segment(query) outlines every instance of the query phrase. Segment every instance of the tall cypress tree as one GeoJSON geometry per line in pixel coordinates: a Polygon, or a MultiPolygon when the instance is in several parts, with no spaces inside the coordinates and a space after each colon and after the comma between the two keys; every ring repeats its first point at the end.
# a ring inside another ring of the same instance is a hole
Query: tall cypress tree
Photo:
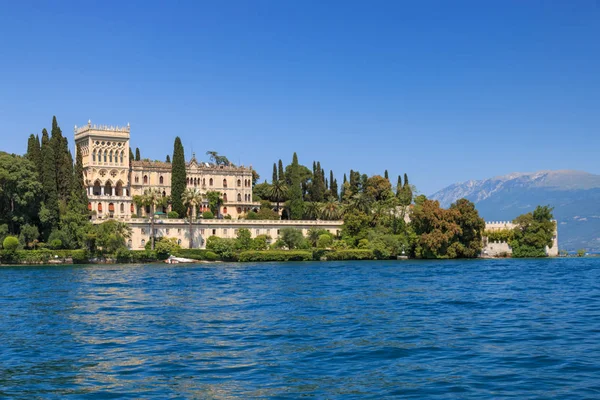
{"type": "Polygon", "coordinates": [[[186,188],[186,170],[184,150],[183,146],[179,137],[175,137],[174,148],[172,160],[171,197],[173,211],[176,211],[180,216],[184,216],[186,213],[186,207],[184,206],[182,197],[186,188]]]}
{"type": "Polygon", "coordinates": [[[412,203],[413,195],[412,189],[409,183],[408,178],[406,172],[404,175],[404,182],[403,189],[405,192],[405,196],[408,202],[408,204],[412,203]]]}
{"type": "Polygon", "coordinates": [[[71,185],[71,181],[73,173],[73,159],[68,147],[68,140],[62,135],[62,131],[58,125],[56,117],[53,116],[50,142],[54,151],[56,178],[56,182],[57,192],[59,200],[66,202],[70,195],[71,185]]]}
{"type": "Polygon", "coordinates": [[[277,166],[275,162],[273,165],[272,179],[272,183],[276,183],[274,182],[278,181],[277,168],[277,166]]]}
{"type": "Polygon", "coordinates": [[[36,135],[31,134],[28,140],[28,145],[26,157],[33,163],[36,168],[36,171],[41,178],[41,151],[40,147],[39,136],[34,136],[36,135]]]}
{"type": "Polygon", "coordinates": [[[298,158],[296,153],[294,152],[291,166],[290,171],[290,177],[291,184],[289,190],[289,200],[290,218],[294,220],[298,220],[302,219],[304,212],[304,203],[302,193],[302,184],[300,175],[298,158]]]}
{"type": "Polygon", "coordinates": [[[44,200],[42,209],[40,212],[40,219],[43,225],[44,230],[44,234],[46,238],[59,221],[59,213],[56,172],[56,162],[54,153],[54,149],[51,143],[46,129],[43,129],[42,134],[41,157],[42,155],[42,183],[44,194],[44,200]]]}
{"type": "Polygon", "coordinates": [[[170,155],[167,155],[166,157],[166,161],[167,163],[171,163],[170,155]]]}
{"type": "Polygon", "coordinates": [[[140,161],[141,159],[140,152],[139,148],[136,147],[135,157],[135,161],[140,161]]]}
{"type": "Polygon", "coordinates": [[[129,163],[130,167],[132,165],[132,161],[134,161],[134,154],[130,146],[129,151],[129,163]]]}
{"type": "Polygon", "coordinates": [[[389,181],[389,179],[388,170],[386,169],[384,173],[384,178],[389,181]]]}
{"type": "Polygon", "coordinates": [[[330,190],[335,199],[338,199],[338,188],[337,181],[338,180],[334,179],[333,171],[331,170],[330,170],[330,190]]]}
{"type": "Polygon", "coordinates": [[[399,197],[401,193],[402,189],[402,179],[400,175],[398,175],[398,177],[396,189],[396,196],[399,197]]]}
{"type": "Polygon", "coordinates": [[[311,199],[314,202],[319,202],[323,201],[325,189],[323,188],[325,187],[322,170],[321,169],[320,162],[313,162],[313,177],[311,199]]]}
{"type": "Polygon", "coordinates": [[[286,181],[285,171],[283,165],[282,161],[280,158],[278,161],[278,179],[282,181],[286,181]]]}
{"type": "Polygon", "coordinates": [[[87,216],[87,205],[89,201],[84,181],[82,155],[79,146],[76,146],[76,162],[72,179],[71,196],[69,203],[69,208],[73,211],[78,211],[87,216]]]}

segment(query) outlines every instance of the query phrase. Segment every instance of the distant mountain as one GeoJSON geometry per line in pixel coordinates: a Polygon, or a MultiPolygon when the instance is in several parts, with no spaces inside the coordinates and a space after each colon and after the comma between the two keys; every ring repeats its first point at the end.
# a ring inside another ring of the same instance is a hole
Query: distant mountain
{"type": "Polygon", "coordinates": [[[600,176],[580,171],[562,170],[558,171],[541,171],[533,173],[515,173],[478,181],[470,181],[454,184],[433,194],[430,198],[438,200],[445,208],[458,199],[466,198],[474,202],[481,216],[488,221],[497,221],[512,220],[520,214],[531,211],[538,205],[549,205],[554,207],[554,215],[559,224],[559,248],[570,251],[584,248],[590,251],[600,251],[600,176]]]}

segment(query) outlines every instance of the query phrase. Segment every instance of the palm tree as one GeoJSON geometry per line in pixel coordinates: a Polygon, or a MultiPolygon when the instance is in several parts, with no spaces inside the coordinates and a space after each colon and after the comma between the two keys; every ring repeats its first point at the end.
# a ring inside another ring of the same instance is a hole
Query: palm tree
{"type": "Polygon", "coordinates": [[[184,192],[182,200],[184,205],[188,208],[189,237],[189,248],[192,249],[193,247],[193,233],[192,224],[193,212],[202,202],[204,196],[200,191],[194,188],[189,188],[184,192]]]}
{"type": "Polygon", "coordinates": [[[321,204],[317,202],[305,202],[304,211],[307,219],[317,219],[319,216],[321,212],[321,204]]]}
{"type": "Polygon", "coordinates": [[[283,180],[277,180],[272,183],[269,189],[269,193],[268,194],[272,201],[275,201],[277,204],[277,213],[280,209],[279,205],[281,201],[285,200],[287,194],[288,188],[283,180]]]}
{"type": "Polygon", "coordinates": [[[141,205],[150,207],[151,214],[150,218],[151,224],[151,249],[154,250],[155,244],[154,222],[155,212],[156,206],[160,205],[164,205],[167,199],[163,197],[160,191],[156,189],[146,189],[143,195],[135,197],[141,205]]]}
{"type": "Polygon", "coordinates": [[[327,220],[334,220],[339,219],[341,212],[340,208],[340,204],[336,201],[329,201],[325,203],[324,203],[321,208],[321,215],[322,219],[327,220]]]}
{"type": "Polygon", "coordinates": [[[371,198],[367,195],[364,193],[358,193],[354,195],[353,195],[351,199],[350,200],[350,208],[353,208],[363,212],[368,213],[370,209],[371,203],[371,198]]]}

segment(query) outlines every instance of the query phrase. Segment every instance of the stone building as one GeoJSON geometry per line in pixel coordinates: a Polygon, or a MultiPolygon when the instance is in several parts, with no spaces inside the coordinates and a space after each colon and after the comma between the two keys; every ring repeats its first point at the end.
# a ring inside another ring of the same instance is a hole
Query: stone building
{"type": "MultiPolygon", "coordinates": [[[[487,240],[487,237],[484,237],[484,248],[482,252],[482,256],[493,257],[503,256],[512,254],[512,249],[508,243],[504,242],[492,242],[487,240]]],[[[486,231],[492,231],[511,230],[515,228],[515,224],[509,221],[486,221],[486,231]]],[[[558,244],[558,236],[557,223],[556,226],[553,238],[553,244],[551,248],[546,247],[546,252],[548,256],[555,257],[559,255],[558,244]]]]}
{"type": "MultiPolygon", "coordinates": [[[[111,218],[122,220],[128,220],[136,216],[146,216],[149,212],[149,208],[139,207],[133,202],[134,196],[143,194],[146,189],[158,190],[164,196],[169,196],[171,191],[171,163],[145,160],[141,161],[130,160],[130,126],[122,127],[114,126],[94,125],[89,120],[87,125],[75,129],[75,144],[80,148],[83,159],[84,179],[90,201],[87,207],[93,212],[95,221],[111,218]]],[[[252,167],[210,164],[205,162],[198,162],[195,156],[186,164],[187,188],[196,188],[202,192],[215,191],[220,193],[223,201],[220,211],[222,215],[235,218],[251,210],[259,208],[259,203],[252,202],[252,167]]],[[[208,201],[199,207],[200,212],[208,210],[208,201]]],[[[161,212],[167,213],[170,207],[165,207],[161,212]]]]}

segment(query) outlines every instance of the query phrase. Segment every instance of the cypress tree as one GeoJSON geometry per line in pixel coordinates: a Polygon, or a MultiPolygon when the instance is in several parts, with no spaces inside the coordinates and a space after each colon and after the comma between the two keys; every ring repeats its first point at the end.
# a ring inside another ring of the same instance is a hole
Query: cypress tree
{"type": "Polygon", "coordinates": [[[141,159],[140,152],[139,148],[136,147],[135,157],[135,161],[140,161],[141,159]]]}
{"type": "Polygon", "coordinates": [[[282,161],[280,158],[278,161],[278,179],[282,181],[285,181],[286,179],[285,172],[282,161]]]}
{"type": "Polygon", "coordinates": [[[324,190],[325,183],[324,185],[323,173],[321,169],[320,162],[313,163],[313,180],[312,187],[311,200],[315,202],[319,202],[323,201],[325,189],[324,190]]]}
{"type": "Polygon", "coordinates": [[[290,171],[290,177],[291,185],[289,189],[289,197],[290,203],[289,207],[290,211],[290,218],[294,220],[302,219],[304,212],[304,203],[302,194],[301,179],[300,175],[298,158],[296,153],[294,152],[291,166],[290,171]]]}
{"type": "Polygon", "coordinates": [[[41,177],[41,151],[40,147],[39,136],[34,136],[36,135],[31,134],[28,140],[28,145],[26,157],[33,163],[35,167],[39,177],[41,177]]]}
{"type": "Polygon", "coordinates": [[[172,206],[172,210],[177,212],[180,216],[184,216],[186,213],[186,207],[184,206],[182,197],[186,188],[186,170],[184,150],[183,146],[179,137],[175,137],[174,148],[172,161],[171,196],[172,206]]]}
{"type": "Polygon", "coordinates": [[[404,175],[404,182],[403,191],[405,191],[405,196],[406,200],[408,203],[407,205],[411,203],[412,203],[413,195],[412,189],[410,185],[409,184],[408,178],[406,172],[404,175]]]}
{"type": "Polygon", "coordinates": [[[330,170],[329,178],[329,182],[330,184],[329,188],[332,189],[334,183],[334,179],[333,172],[334,171],[330,170]]]}
{"type": "Polygon", "coordinates": [[[82,155],[79,146],[76,146],[76,162],[72,179],[71,196],[69,204],[69,208],[73,211],[77,211],[87,215],[87,205],[89,201],[84,181],[82,155]]]}
{"type": "Polygon", "coordinates": [[[402,190],[402,179],[400,175],[398,175],[397,185],[396,190],[396,196],[399,197],[402,190]]]}
{"type": "Polygon", "coordinates": [[[134,161],[134,154],[131,148],[129,148],[129,163],[130,167],[132,165],[132,161],[134,161]]]}
{"type": "Polygon", "coordinates": [[[389,181],[388,170],[386,169],[384,173],[384,178],[389,181]]]}
{"type": "Polygon", "coordinates": [[[273,165],[272,179],[272,183],[276,183],[274,182],[278,181],[277,170],[277,166],[275,162],[273,165]]]}
{"type": "Polygon", "coordinates": [[[336,179],[334,179],[331,183],[331,192],[336,200],[340,199],[339,198],[338,191],[338,184],[336,179]]]}
{"type": "Polygon", "coordinates": [[[52,146],[46,129],[42,130],[42,144],[41,148],[42,166],[42,185],[44,193],[44,204],[43,209],[40,213],[40,218],[44,226],[45,237],[48,236],[53,227],[57,225],[59,218],[59,213],[56,172],[56,163],[53,146],[52,146]]]}
{"type": "Polygon", "coordinates": [[[170,155],[167,155],[166,157],[166,161],[167,163],[171,163],[170,155]]]}
{"type": "Polygon", "coordinates": [[[54,151],[56,178],[56,182],[57,192],[59,200],[66,202],[70,196],[71,186],[71,181],[73,173],[73,159],[68,147],[68,140],[62,135],[62,131],[58,125],[56,117],[53,116],[50,142],[54,151]]]}

